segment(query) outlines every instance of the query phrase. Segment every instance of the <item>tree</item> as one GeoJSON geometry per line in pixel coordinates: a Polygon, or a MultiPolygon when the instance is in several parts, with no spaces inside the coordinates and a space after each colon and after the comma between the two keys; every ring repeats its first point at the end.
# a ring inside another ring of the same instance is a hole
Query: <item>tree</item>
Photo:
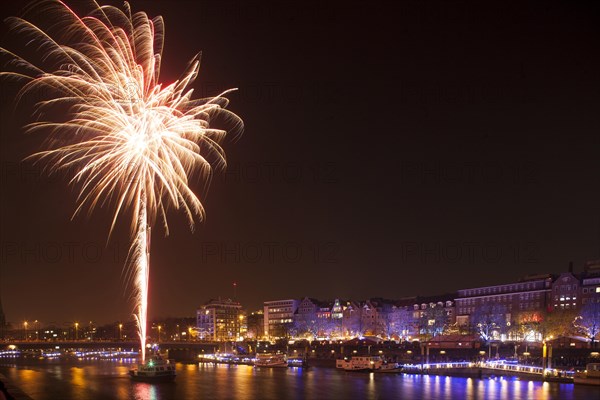
{"type": "Polygon", "coordinates": [[[405,338],[411,334],[414,328],[414,324],[413,311],[403,307],[399,307],[393,309],[387,316],[386,326],[387,330],[388,337],[392,337],[405,338]]]}
{"type": "Polygon", "coordinates": [[[566,336],[576,333],[574,323],[577,317],[577,312],[573,309],[557,309],[545,314],[540,324],[540,328],[544,339],[551,337],[566,336]]]}
{"type": "Polygon", "coordinates": [[[447,314],[443,307],[436,304],[433,304],[420,312],[420,316],[417,323],[419,333],[424,336],[424,339],[427,340],[440,334],[444,331],[447,321],[447,314]]]}
{"type": "Polygon", "coordinates": [[[575,327],[584,335],[591,340],[591,348],[595,347],[596,338],[600,332],[600,299],[589,299],[593,300],[583,306],[581,310],[580,315],[575,318],[575,327]]]}
{"type": "Polygon", "coordinates": [[[506,305],[490,303],[485,303],[477,306],[471,314],[470,319],[472,330],[475,332],[487,343],[500,335],[504,330],[506,326],[506,316],[507,310],[506,305]]]}
{"type": "Polygon", "coordinates": [[[523,341],[531,341],[542,340],[541,336],[542,318],[539,313],[535,312],[523,312],[518,315],[518,322],[512,324],[512,330],[515,335],[515,339],[523,341]]]}

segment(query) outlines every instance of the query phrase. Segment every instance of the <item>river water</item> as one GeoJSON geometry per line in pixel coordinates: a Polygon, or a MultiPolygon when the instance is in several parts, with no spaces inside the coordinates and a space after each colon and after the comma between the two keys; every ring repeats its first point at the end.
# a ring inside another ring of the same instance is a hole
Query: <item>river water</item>
{"type": "Polygon", "coordinates": [[[245,366],[177,364],[178,375],[174,383],[153,384],[132,382],[127,374],[130,365],[123,361],[98,360],[50,361],[22,361],[12,364],[4,360],[0,362],[0,372],[34,400],[75,400],[134,399],[147,400],[220,399],[417,399],[542,399],[579,400],[600,398],[600,388],[553,383],[526,381],[511,378],[479,379],[401,374],[374,374],[350,373],[328,368],[315,368],[261,369],[245,366]]]}

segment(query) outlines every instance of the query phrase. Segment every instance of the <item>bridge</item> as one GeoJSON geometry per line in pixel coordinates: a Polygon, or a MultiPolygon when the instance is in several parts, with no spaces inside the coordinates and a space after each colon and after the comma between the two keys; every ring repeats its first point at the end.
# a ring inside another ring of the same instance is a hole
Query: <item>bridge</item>
{"type": "MultiPolygon", "coordinates": [[[[23,351],[41,351],[43,356],[52,357],[56,357],[61,356],[64,351],[72,351],[72,354],[83,357],[100,355],[114,357],[137,357],[139,350],[139,341],[91,341],[87,340],[51,341],[20,341],[0,342],[0,358],[15,357],[23,351]]],[[[168,351],[168,356],[178,361],[197,361],[199,356],[215,353],[219,347],[219,343],[213,342],[181,341],[158,342],[161,351],[168,351]]]]}
{"type": "MultiPolygon", "coordinates": [[[[116,349],[118,348],[139,350],[139,341],[91,341],[87,340],[51,341],[20,341],[0,342],[0,350],[8,348],[13,346],[21,350],[52,349],[116,349]]],[[[161,350],[166,350],[185,349],[194,350],[199,352],[214,353],[219,346],[219,343],[213,342],[181,341],[168,341],[158,343],[161,350]]]]}
{"type": "MultiPolygon", "coordinates": [[[[139,346],[139,340],[92,340],[94,341],[86,340],[38,340],[29,340],[25,341],[0,341],[0,348],[12,345],[25,349],[29,349],[44,348],[58,346],[68,348],[91,348],[98,347],[102,348],[109,347],[134,347],[139,346]]],[[[158,343],[161,348],[176,347],[202,348],[218,346],[219,342],[195,341],[162,341],[158,343]]]]}

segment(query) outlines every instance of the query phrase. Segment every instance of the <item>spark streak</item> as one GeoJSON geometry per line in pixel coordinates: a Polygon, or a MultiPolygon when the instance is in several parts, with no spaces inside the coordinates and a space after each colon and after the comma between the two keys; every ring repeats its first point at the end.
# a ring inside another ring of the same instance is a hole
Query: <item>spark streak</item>
{"type": "Polygon", "coordinates": [[[213,167],[224,167],[225,155],[220,143],[227,131],[210,127],[211,119],[220,115],[232,124],[232,129],[242,129],[242,120],[227,109],[227,91],[213,98],[192,99],[193,89],[187,89],[199,74],[200,56],[194,57],[180,79],[163,87],[159,80],[164,40],[164,22],[161,16],[150,19],[144,11],[132,14],[129,4],[125,3],[124,10],[111,6],[101,6],[90,0],[91,10],[87,16],[81,17],[59,0],[40,0],[28,7],[24,12],[51,22],[46,31],[28,20],[15,17],[7,18],[6,23],[24,39],[25,45],[41,55],[40,61],[30,61],[0,47],[0,56],[12,71],[1,72],[0,76],[23,84],[16,101],[33,94],[44,97],[33,106],[37,116],[66,115],[65,120],[43,120],[26,125],[27,132],[42,130],[49,132],[45,150],[28,157],[48,166],[51,172],[65,170],[73,175],[69,183],[78,187],[77,207],[74,216],[86,209],[90,214],[95,208],[109,204],[115,209],[108,236],[113,232],[118,216],[131,209],[131,232],[132,242],[127,263],[133,274],[136,309],[135,314],[144,362],[146,338],[151,227],[157,218],[161,219],[167,236],[169,232],[166,214],[170,207],[184,211],[192,230],[196,219],[204,218],[204,207],[189,186],[190,176],[197,171],[205,183],[209,182],[213,167]]]}

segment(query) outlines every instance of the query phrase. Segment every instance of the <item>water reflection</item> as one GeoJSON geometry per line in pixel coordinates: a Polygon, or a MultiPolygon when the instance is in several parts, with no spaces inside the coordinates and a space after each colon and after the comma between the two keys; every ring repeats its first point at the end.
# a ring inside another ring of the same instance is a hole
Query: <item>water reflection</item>
{"type": "Polygon", "coordinates": [[[147,383],[135,383],[135,400],[158,400],[159,398],[157,394],[157,388],[155,385],[147,383]]]}
{"type": "Polygon", "coordinates": [[[0,366],[0,371],[32,397],[39,400],[62,399],[94,400],[99,399],[124,399],[149,400],[238,398],[243,399],[377,399],[396,398],[419,399],[494,399],[498,400],[529,399],[551,400],[556,399],[574,400],[596,398],[597,389],[566,384],[531,382],[510,378],[478,379],[436,376],[349,373],[333,369],[313,368],[306,370],[297,368],[279,369],[260,369],[244,366],[192,364],[188,365],[177,364],[178,377],[174,383],[152,384],[131,381],[127,375],[128,365],[117,362],[95,361],[51,362],[41,361],[32,363],[28,360],[28,365],[0,366]]]}

